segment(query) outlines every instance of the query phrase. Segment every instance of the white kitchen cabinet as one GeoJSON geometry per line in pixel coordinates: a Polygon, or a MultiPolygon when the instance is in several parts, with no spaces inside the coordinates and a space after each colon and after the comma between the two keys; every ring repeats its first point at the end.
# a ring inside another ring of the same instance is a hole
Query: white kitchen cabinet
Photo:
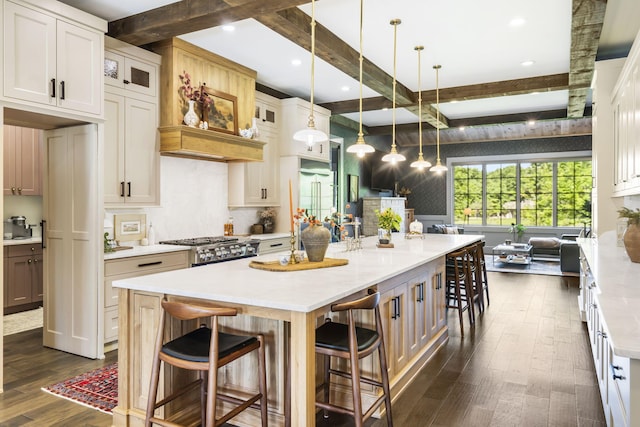
{"type": "Polygon", "coordinates": [[[280,202],[279,183],[279,147],[280,133],[278,129],[278,119],[280,115],[279,101],[275,98],[256,91],[256,112],[266,118],[264,122],[258,120],[257,125],[259,132],[258,139],[266,143],[263,147],[263,162],[241,162],[229,163],[228,168],[229,178],[228,185],[229,189],[228,196],[229,207],[261,206],[279,206],[280,202]],[[264,123],[271,123],[266,127],[264,123]]]}
{"type": "MultiPolygon", "coordinates": [[[[105,80],[111,82],[105,86],[105,125],[104,182],[105,206],[113,207],[124,206],[156,206],[160,204],[159,186],[159,139],[157,130],[159,117],[157,96],[150,96],[158,92],[157,72],[160,59],[158,55],[118,42],[118,49],[110,48],[109,53],[121,58],[115,67],[125,64],[148,64],[145,70],[151,74],[147,77],[137,79],[138,84],[116,84],[118,79],[106,76],[108,74],[126,78],[127,72],[118,67],[116,72],[108,71],[105,63],[105,80]],[[153,85],[153,89],[144,90],[147,78],[153,85]],[[142,60],[132,57],[132,53],[137,53],[147,60],[142,60]]],[[[113,41],[108,41],[108,46],[113,46],[113,41]]]]}
{"type": "Polygon", "coordinates": [[[150,255],[135,256],[115,259],[105,260],[104,265],[104,342],[107,343],[117,340],[118,336],[118,290],[112,287],[112,281],[117,280],[185,268],[189,267],[188,254],[188,250],[150,255]]]}
{"type": "Polygon", "coordinates": [[[158,59],[151,53],[113,38],[105,36],[104,77],[104,83],[110,86],[153,97],[157,97],[158,85],[158,72],[159,66],[158,59]],[[151,56],[149,61],[139,57],[139,56],[151,56]]]}
{"type": "Polygon", "coordinates": [[[4,63],[3,96],[9,101],[34,105],[95,118],[102,116],[103,100],[102,74],[103,56],[103,34],[107,28],[106,21],[56,2],[46,3],[53,11],[41,9],[38,2],[16,0],[3,0],[4,63]]]}
{"type": "Polygon", "coordinates": [[[290,235],[279,233],[278,234],[272,235],[266,234],[258,236],[251,236],[258,238],[260,242],[258,249],[258,254],[261,255],[278,252],[285,252],[291,249],[291,239],[290,235]]]}
{"type": "Polygon", "coordinates": [[[42,137],[41,130],[5,125],[3,129],[4,135],[3,144],[4,142],[4,195],[42,195],[41,160],[41,154],[42,137]]]}
{"type": "MultiPolygon", "coordinates": [[[[329,140],[322,142],[316,143],[310,147],[306,143],[294,140],[293,135],[298,131],[307,127],[310,113],[310,102],[298,98],[281,99],[282,121],[281,131],[282,133],[281,156],[297,156],[310,159],[329,162],[331,149],[329,140]]],[[[330,118],[331,112],[324,108],[318,106],[314,106],[314,119],[316,129],[323,131],[328,137],[330,133],[330,118]]]]}
{"type": "Polygon", "coordinates": [[[614,196],[624,196],[640,194],[640,116],[638,112],[640,108],[640,33],[639,33],[628,56],[614,89],[612,98],[613,116],[614,168],[614,196]]]}

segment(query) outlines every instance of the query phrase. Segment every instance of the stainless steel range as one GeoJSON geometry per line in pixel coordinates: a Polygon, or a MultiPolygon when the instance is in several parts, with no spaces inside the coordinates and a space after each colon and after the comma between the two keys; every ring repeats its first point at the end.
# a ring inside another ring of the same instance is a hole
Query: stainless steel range
{"type": "Polygon", "coordinates": [[[160,244],[169,244],[187,246],[191,246],[190,263],[192,267],[250,257],[258,255],[259,240],[251,239],[242,239],[234,237],[200,237],[196,238],[161,241],[160,244]]]}

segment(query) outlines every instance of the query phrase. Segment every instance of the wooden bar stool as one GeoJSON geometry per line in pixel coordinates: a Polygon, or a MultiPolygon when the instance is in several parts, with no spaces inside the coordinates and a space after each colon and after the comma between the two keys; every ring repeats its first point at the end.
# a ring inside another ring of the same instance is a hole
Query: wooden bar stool
{"type": "Polygon", "coordinates": [[[447,254],[446,259],[446,307],[457,309],[459,317],[461,336],[464,336],[463,315],[463,311],[467,310],[469,318],[470,325],[473,325],[475,321],[475,312],[473,300],[473,289],[471,271],[469,263],[469,258],[466,248],[461,249],[447,254]]]}
{"type": "Polygon", "coordinates": [[[220,426],[246,409],[251,406],[259,406],[263,427],[267,427],[267,398],[264,339],[262,335],[246,336],[228,334],[218,331],[218,316],[236,316],[237,309],[193,305],[180,302],[170,302],[165,299],[162,303],[162,309],[155,347],[145,425],[149,427],[153,424],[175,427],[180,425],[168,419],[157,418],[154,414],[156,409],[163,406],[200,385],[201,406],[200,415],[202,427],[220,426]],[[259,392],[244,400],[218,392],[217,369],[255,350],[258,351],[258,372],[259,392]],[[161,362],[183,369],[198,371],[198,379],[175,391],[160,401],[156,403],[161,362]],[[164,344],[166,314],[178,320],[211,319],[211,327],[202,326],[184,335],[164,344]],[[216,412],[216,404],[218,400],[238,405],[218,419],[216,412]]]}
{"type": "Polygon", "coordinates": [[[485,305],[484,288],[484,284],[482,272],[484,264],[480,258],[481,248],[479,248],[477,244],[473,244],[466,247],[468,256],[471,279],[471,283],[473,287],[474,296],[474,300],[478,305],[478,310],[481,315],[484,311],[485,305]]]}
{"type": "Polygon", "coordinates": [[[330,411],[351,415],[355,419],[355,427],[362,427],[364,423],[383,402],[385,405],[387,426],[393,426],[387,364],[379,305],[380,293],[372,293],[367,296],[353,301],[335,304],[330,307],[333,312],[348,311],[348,324],[338,323],[327,319],[323,325],[316,329],[316,339],[315,352],[324,356],[324,382],[321,387],[323,388],[324,401],[316,401],[316,407],[323,408],[325,419],[330,411]],[[351,379],[353,409],[329,403],[330,374],[351,379]],[[381,377],[380,381],[360,375],[359,360],[373,353],[378,348],[381,377]],[[363,412],[361,394],[361,382],[381,388],[382,393],[366,412],[363,412]],[[375,330],[359,327],[355,323],[354,310],[374,310],[375,322],[375,330]],[[330,368],[330,357],[336,357],[350,360],[350,373],[330,368]]]}
{"type": "Polygon", "coordinates": [[[486,305],[488,306],[490,302],[489,295],[489,289],[487,276],[486,261],[484,253],[484,247],[487,242],[481,241],[476,243],[478,257],[481,267],[481,278],[483,286],[483,293],[486,298],[486,305]]]}

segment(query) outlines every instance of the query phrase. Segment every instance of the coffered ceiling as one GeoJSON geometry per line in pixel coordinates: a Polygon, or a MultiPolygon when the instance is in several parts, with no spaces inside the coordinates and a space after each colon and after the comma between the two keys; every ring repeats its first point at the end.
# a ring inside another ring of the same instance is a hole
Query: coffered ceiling
{"type": "MultiPolygon", "coordinates": [[[[590,84],[596,55],[603,58],[625,56],[640,26],[640,2],[636,0],[471,0],[442,1],[428,0],[364,0],[363,48],[364,58],[364,105],[363,122],[369,133],[388,134],[392,118],[393,28],[388,21],[400,17],[397,42],[397,122],[399,145],[414,145],[417,119],[418,59],[414,47],[423,44],[421,80],[425,129],[432,129],[436,124],[434,64],[440,64],[440,124],[444,143],[508,138],[590,133],[590,84]]],[[[256,70],[260,85],[285,95],[310,98],[310,24],[311,4],[306,0],[186,0],[176,3],[165,0],[141,0],[115,3],[111,0],[61,0],[66,3],[109,20],[109,35],[139,46],[176,36],[256,70]]],[[[315,101],[330,109],[341,123],[351,127],[358,123],[358,68],[360,0],[317,0],[315,101]]]]}

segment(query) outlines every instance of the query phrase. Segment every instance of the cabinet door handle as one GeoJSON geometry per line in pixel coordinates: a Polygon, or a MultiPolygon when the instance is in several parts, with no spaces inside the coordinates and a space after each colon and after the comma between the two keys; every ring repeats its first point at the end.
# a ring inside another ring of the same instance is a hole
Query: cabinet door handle
{"type": "Polygon", "coordinates": [[[271,248],[276,247],[283,246],[283,243],[277,243],[273,244],[270,244],[270,247],[273,247],[271,248]]]}
{"type": "Polygon", "coordinates": [[[396,297],[392,298],[391,303],[392,309],[392,313],[391,317],[392,319],[396,319],[397,316],[396,311],[396,297]]]}
{"type": "Polygon", "coordinates": [[[616,372],[618,370],[622,370],[622,368],[623,367],[611,364],[610,363],[610,368],[613,380],[626,380],[626,377],[623,375],[617,375],[616,372]]]}
{"type": "Polygon", "coordinates": [[[320,144],[320,154],[324,153],[323,152],[323,144],[320,144]]]}
{"type": "Polygon", "coordinates": [[[38,261],[38,260],[36,257],[34,260],[34,263],[37,263],[38,261]]]}
{"type": "Polygon", "coordinates": [[[61,94],[60,99],[63,100],[65,99],[65,82],[63,81],[60,82],[61,90],[61,94]]]}
{"type": "Polygon", "coordinates": [[[51,97],[54,98],[56,97],[56,80],[57,79],[53,78],[50,80],[51,84],[51,97]]]}
{"type": "Polygon", "coordinates": [[[138,267],[145,267],[157,265],[160,265],[164,262],[160,261],[156,261],[154,262],[153,262],[138,264],[138,267]]]}
{"type": "Polygon", "coordinates": [[[127,197],[131,197],[131,182],[128,182],[127,184],[128,188],[128,192],[127,197]]]}
{"type": "Polygon", "coordinates": [[[130,81],[129,81],[125,79],[124,81],[123,79],[123,83],[126,84],[130,84],[130,81]]]}
{"type": "Polygon", "coordinates": [[[265,198],[266,200],[268,197],[268,189],[265,188],[264,190],[265,198]]]}
{"type": "Polygon", "coordinates": [[[14,195],[16,191],[16,187],[11,187],[11,190],[14,195]]]}
{"type": "Polygon", "coordinates": [[[124,197],[124,188],[125,182],[123,181],[119,184],[121,184],[121,192],[120,197],[124,197]]]}
{"type": "Polygon", "coordinates": [[[30,264],[34,261],[32,259],[28,259],[28,263],[30,264]]]}
{"type": "Polygon", "coordinates": [[[18,187],[18,192],[21,193],[22,191],[22,187],[18,187]]]}
{"type": "Polygon", "coordinates": [[[396,312],[397,318],[400,318],[401,313],[400,312],[400,297],[396,297],[395,300],[396,300],[397,308],[397,314],[396,312]]]}

